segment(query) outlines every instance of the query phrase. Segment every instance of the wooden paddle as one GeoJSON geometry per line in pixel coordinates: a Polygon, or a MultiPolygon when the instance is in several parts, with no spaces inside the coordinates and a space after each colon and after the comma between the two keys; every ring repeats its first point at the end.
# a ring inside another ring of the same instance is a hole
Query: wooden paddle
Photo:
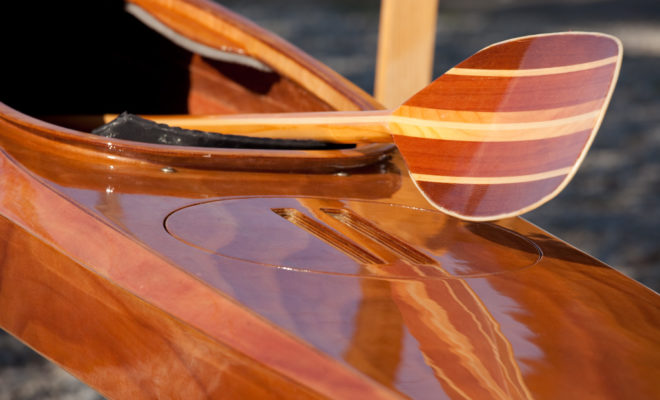
{"type": "Polygon", "coordinates": [[[590,145],[602,120],[618,77],[622,53],[620,40],[603,34],[571,32],[529,36],[505,41],[483,49],[440,77],[393,111],[268,114],[222,116],[150,117],[160,122],[187,128],[227,133],[278,138],[301,138],[343,142],[383,142],[393,140],[406,162],[413,180],[432,205],[446,213],[467,220],[484,221],[519,215],[549,200],[562,190],[575,173],[590,145]]]}

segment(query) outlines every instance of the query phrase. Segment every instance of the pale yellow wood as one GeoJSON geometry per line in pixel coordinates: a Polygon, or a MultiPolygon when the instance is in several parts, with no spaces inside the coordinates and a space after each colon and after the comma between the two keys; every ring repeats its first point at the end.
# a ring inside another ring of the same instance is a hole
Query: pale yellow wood
{"type": "Polygon", "coordinates": [[[597,110],[574,116],[550,120],[533,122],[507,123],[460,122],[444,121],[438,118],[416,118],[394,115],[389,119],[390,133],[406,136],[433,139],[493,142],[502,142],[545,139],[573,134],[573,133],[592,129],[601,114],[601,110],[597,110]]]}
{"type": "Polygon", "coordinates": [[[376,62],[375,96],[378,101],[390,108],[398,106],[431,81],[437,16],[438,0],[382,0],[381,7],[377,63],[376,62]]]}
{"type": "Polygon", "coordinates": [[[171,115],[143,115],[142,117],[156,122],[187,129],[191,129],[228,134],[234,134],[255,137],[263,137],[283,139],[304,139],[337,142],[342,143],[385,143],[393,141],[387,126],[392,110],[377,110],[375,111],[340,112],[289,113],[271,114],[251,114],[212,116],[171,115]]]}
{"type": "MultiPolygon", "coordinates": [[[[498,119],[496,113],[484,112],[456,112],[452,110],[435,110],[403,106],[395,111],[385,110],[346,112],[323,112],[259,114],[213,115],[140,115],[146,119],[171,126],[217,133],[284,139],[302,139],[349,143],[383,143],[392,141],[391,134],[413,137],[459,141],[500,142],[545,139],[567,135],[592,128],[602,111],[597,110],[566,117],[559,116],[563,109],[536,111],[536,120],[529,120],[530,112],[510,112],[498,119]]],[[[91,122],[111,122],[118,114],[105,114],[100,116],[70,116],[48,117],[49,121],[84,130],[91,122]]]]}
{"type": "Polygon", "coordinates": [[[266,114],[250,114],[219,116],[160,115],[143,117],[159,123],[191,129],[228,134],[286,139],[308,139],[347,143],[372,142],[392,142],[391,134],[432,139],[461,141],[506,142],[513,141],[545,139],[567,135],[592,128],[601,111],[598,110],[568,117],[528,122],[494,122],[485,118],[480,121],[478,113],[474,113],[472,121],[444,121],[440,119],[441,111],[417,117],[410,117],[394,114],[388,110],[363,112],[325,112],[266,114]]]}
{"type": "Polygon", "coordinates": [[[524,175],[489,177],[475,177],[453,176],[446,176],[426,174],[419,174],[411,173],[411,175],[415,181],[420,181],[442,183],[467,184],[483,185],[484,184],[505,184],[529,182],[546,179],[569,174],[573,167],[566,167],[540,173],[524,175]]]}

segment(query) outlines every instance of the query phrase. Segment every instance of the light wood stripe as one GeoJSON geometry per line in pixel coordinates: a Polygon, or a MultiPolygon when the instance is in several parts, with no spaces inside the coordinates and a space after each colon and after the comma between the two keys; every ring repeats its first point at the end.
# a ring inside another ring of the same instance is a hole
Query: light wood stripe
{"type": "Polygon", "coordinates": [[[597,110],[594,111],[566,118],[543,121],[513,123],[476,123],[445,121],[438,121],[426,120],[415,118],[396,116],[391,117],[390,121],[405,124],[413,124],[419,126],[423,126],[454,129],[475,130],[486,130],[484,131],[499,130],[538,129],[549,127],[554,127],[585,120],[590,120],[599,115],[601,111],[597,110]]]}
{"type": "MultiPolygon", "coordinates": [[[[385,120],[396,123],[437,128],[490,131],[498,130],[538,129],[563,125],[592,119],[600,115],[600,110],[593,111],[569,117],[542,121],[511,123],[488,123],[432,120],[394,115],[388,117],[381,112],[377,114],[371,113],[341,113],[325,112],[290,114],[248,114],[237,116],[226,116],[189,119],[185,121],[187,126],[204,125],[237,125],[256,126],[279,125],[306,125],[317,126],[322,125],[326,126],[356,124],[370,124],[381,123],[385,120]]],[[[163,116],[158,118],[159,123],[176,123],[180,121],[163,116]]]]}
{"type": "Polygon", "coordinates": [[[500,142],[543,139],[563,136],[587,129],[592,130],[594,122],[599,116],[602,111],[598,110],[576,116],[546,121],[517,123],[494,124],[482,123],[469,123],[445,121],[432,121],[406,117],[393,116],[391,126],[393,133],[404,136],[434,139],[468,141],[500,142]],[[396,127],[397,123],[405,127],[396,127]]]}
{"type": "MultiPolygon", "coordinates": [[[[505,118],[509,120],[515,120],[518,115],[524,122],[515,122],[503,123],[489,120],[502,113],[482,112],[458,112],[454,110],[436,110],[405,106],[406,114],[411,115],[418,115],[422,118],[399,115],[388,115],[388,111],[364,112],[324,112],[302,113],[262,114],[250,114],[214,116],[155,116],[143,115],[143,117],[162,123],[174,125],[183,125],[187,127],[208,126],[216,125],[220,128],[224,125],[231,126],[268,126],[272,125],[285,126],[295,126],[308,125],[315,126],[356,125],[362,124],[369,125],[390,122],[428,127],[469,130],[502,130],[535,129],[558,126],[592,119],[600,113],[600,109],[563,118],[553,118],[556,113],[564,111],[564,108],[527,112],[512,112],[506,113],[505,118]],[[534,115],[546,115],[549,120],[524,121],[534,115]],[[462,115],[465,120],[469,115],[471,120],[480,122],[465,122],[458,120],[462,115]],[[443,120],[430,120],[431,116],[425,116],[429,113],[436,113],[435,117],[443,120]],[[452,114],[447,116],[455,120],[444,120],[446,113],[452,114]]],[[[599,105],[600,101],[586,103],[589,109],[599,105]]]]}
{"type": "Polygon", "coordinates": [[[605,99],[598,99],[582,103],[564,107],[550,108],[540,110],[526,111],[477,111],[428,108],[416,106],[400,106],[393,114],[400,117],[418,118],[427,120],[431,119],[452,122],[487,124],[518,123],[527,122],[540,122],[577,116],[583,114],[600,110],[605,99]]]}
{"type": "Polygon", "coordinates": [[[477,77],[446,74],[438,79],[407,101],[404,105],[441,109],[449,109],[471,111],[505,112],[520,111],[533,111],[580,104],[599,99],[604,99],[609,91],[618,63],[613,63],[601,67],[567,73],[535,76],[512,77],[504,76],[477,77]]]}
{"type": "Polygon", "coordinates": [[[572,167],[567,167],[541,173],[517,176],[499,177],[471,177],[449,176],[444,176],[410,173],[411,177],[417,181],[440,183],[465,184],[499,184],[522,183],[546,179],[569,174],[571,171],[572,167]]]}
{"type": "Polygon", "coordinates": [[[416,156],[406,160],[409,170],[418,174],[459,176],[466,177],[494,177],[536,174],[573,165],[578,158],[590,136],[590,129],[561,137],[529,141],[501,142],[452,141],[400,136],[395,137],[397,147],[404,153],[411,152],[416,156]]]}
{"type": "Polygon", "coordinates": [[[557,67],[544,68],[526,69],[509,69],[505,70],[493,69],[459,68],[451,68],[445,75],[481,76],[504,77],[520,77],[535,76],[550,75],[587,70],[618,62],[619,56],[614,56],[605,59],[579,64],[557,67]]]}

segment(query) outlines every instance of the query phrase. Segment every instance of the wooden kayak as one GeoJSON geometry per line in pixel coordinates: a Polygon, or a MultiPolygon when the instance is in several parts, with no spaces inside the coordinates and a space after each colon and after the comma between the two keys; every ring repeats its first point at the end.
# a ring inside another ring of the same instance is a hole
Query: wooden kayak
{"type": "Polygon", "coordinates": [[[333,150],[272,150],[181,147],[105,138],[88,134],[104,113],[191,114],[351,110],[373,110],[381,108],[370,96],[294,47],[216,4],[201,0],[130,0],[126,7],[116,2],[75,2],[76,11],[98,11],[95,18],[68,22],[71,10],[50,9],[34,22],[42,28],[20,45],[8,46],[1,76],[0,139],[0,326],[109,398],[521,398],[660,398],[660,296],[519,217],[488,223],[465,222],[434,210],[416,189],[393,145],[371,144],[333,150]],[[80,31],[98,47],[80,50],[80,31]]]}

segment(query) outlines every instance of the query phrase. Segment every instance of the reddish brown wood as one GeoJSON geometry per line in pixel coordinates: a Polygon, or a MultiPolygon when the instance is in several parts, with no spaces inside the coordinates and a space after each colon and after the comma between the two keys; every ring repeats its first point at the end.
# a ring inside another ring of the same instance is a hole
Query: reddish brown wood
{"type": "Polygon", "coordinates": [[[156,121],[216,132],[275,138],[308,138],[344,142],[370,142],[389,141],[391,134],[406,162],[412,178],[430,203],[442,211],[467,220],[493,220],[519,215],[535,208],[557,195],[575,174],[598,130],[616,82],[622,58],[620,42],[616,38],[596,33],[556,33],[514,39],[496,44],[481,51],[460,66],[453,68],[392,112],[294,113],[246,114],[229,116],[207,115],[192,118],[188,116],[148,116],[156,121]],[[460,202],[445,188],[455,186],[460,193],[476,189],[467,206],[460,202]],[[517,67],[508,70],[510,58],[523,59],[527,57],[539,59],[532,63],[519,62],[517,67]],[[489,204],[484,206],[477,204],[486,190],[490,192],[489,204]],[[508,195],[498,199],[492,196],[499,193],[508,195]],[[555,55],[560,47],[566,51],[555,55]]]}
{"type": "Polygon", "coordinates": [[[581,131],[574,134],[553,138],[530,141],[506,142],[477,142],[411,138],[402,137],[398,139],[399,145],[414,149],[407,163],[409,168],[423,174],[449,175],[481,177],[492,177],[534,174],[565,167],[571,167],[576,160],[575,154],[579,154],[586,144],[587,139],[590,132],[581,131]],[[431,164],[425,161],[427,157],[425,153],[430,153],[444,161],[442,164],[431,164]],[[478,158],[478,162],[473,161],[478,158]]]}
{"type": "Polygon", "coordinates": [[[519,215],[548,201],[566,186],[579,167],[598,130],[618,76],[621,60],[621,45],[617,39],[599,34],[564,33],[534,36],[506,41],[484,49],[449,71],[397,109],[394,115],[402,118],[391,122],[395,141],[417,185],[438,208],[452,215],[473,220],[487,220],[519,215]],[[420,120],[428,120],[436,123],[416,123],[420,120]],[[442,139],[435,144],[429,144],[435,139],[442,139]]]}
{"type": "Polygon", "coordinates": [[[284,378],[266,367],[217,342],[154,306],[141,301],[129,292],[109,282],[3,217],[0,217],[0,232],[3,238],[0,249],[3,259],[0,275],[0,307],[3,327],[101,392],[116,398],[163,398],[178,393],[190,398],[265,398],[321,398],[319,394],[284,378]]]}
{"type": "Polygon", "coordinates": [[[446,199],[446,206],[460,213],[478,216],[490,216],[502,209],[502,199],[507,199],[507,207],[517,207],[522,208],[535,201],[540,197],[557,189],[566,178],[566,174],[556,177],[522,183],[511,183],[494,185],[488,184],[464,184],[458,185],[450,184],[419,182],[417,183],[429,196],[446,199]]]}
{"type": "Polygon", "coordinates": [[[569,33],[560,38],[545,36],[538,36],[520,39],[505,48],[493,45],[485,49],[478,54],[460,63],[457,67],[466,68],[509,69],[527,69],[551,67],[560,67],[577,63],[584,63],[596,61],[606,57],[616,56],[620,50],[616,42],[601,40],[603,38],[586,35],[578,33],[569,33]],[[580,44],[579,51],[571,49],[574,44],[580,44]]]}
{"type": "MultiPolygon", "coordinates": [[[[124,168],[119,161],[102,167],[104,179],[91,187],[85,174],[94,165],[83,159],[66,166],[70,173],[49,176],[47,190],[42,181],[3,163],[2,212],[15,225],[19,219],[33,240],[59,250],[74,270],[89,267],[100,284],[122,287],[129,295],[166,312],[149,314],[155,323],[169,315],[242,354],[274,371],[314,390],[335,397],[343,395],[323,385],[318,374],[306,381],[298,366],[305,358],[303,348],[289,349],[275,338],[282,332],[305,341],[339,364],[322,373],[330,382],[347,382],[338,375],[345,368],[354,368],[392,390],[419,398],[432,389],[459,398],[456,387],[473,396],[497,397],[498,393],[530,393],[535,397],[580,396],[596,390],[599,397],[655,394],[651,377],[656,371],[654,335],[658,328],[657,296],[616,272],[520,220],[507,220],[501,224],[518,232],[514,235],[493,225],[460,222],[435,211],[420,211],[395,204],[423,206],[423,200],[411,195],[410,182],[376,202],[282,197],[263,198],[266,189],[286,182],[290,192],[315,196],[315,178],[296,187],[287,175],[247,173],[230,177],[218,177],[210,207],[223,206],[232,222],[201,216],[197,221],[187,218],[184,210],[202,210],[196,200],[174,190],[164,197],[160,192],[173,179],[154,168],[124,168]],[[351,241],[386,260],[383,265],[362,265],[270,211],[274,206],[292,207],[347,236],[351,241]],[[436,265],[410,263],[393,253],[388,242],[375,242],[337,222],[321,210],[330,208],[350,210],[435,260],[436,265]],[[181,242],[181,227],[206,242],[212,253],[181,242]],[[272,183],[245,188],[241,181],[261,176],[272,183]],[[382,322],[379,332],[359,321],[369,315],[382,322]],[[611,374],[626,380],[626,385],[605,384],[611,374]],[[284,243],[279,252],[264,249],[277,241],[284,243]],[[142,186],[141,196],[135,196],[136,186],[128,183],[130,177],[142,186]],[[261,228],[237,235],[249,222],[261,228]],[[608,359],[592,358],[602,348],[607,348],[608,359]],[[230,239],[224,250],[212,241],[224,238],[230,239]],[[21,204],[13,201],[19,194],[33,201],[21,204]],[[167,227],[174,236],[159,228],[169,213],[167,227]],[[35,210],[48,209],[46,217],[36,218],[35,210]],[[166,257],[167,263],[152,255],[154,251],[166,257]],[[460,342],[474,348],[467,355],[460,342]],[[236,331],[244,319],[247,331],[236,331]],[[375,342],[364,338],[380,332],[375,342]],[[270,353],[281,348],[283,358],[270,353]],[[386,347],[391,355],[375,352],[386,347]],[[81,243],[80,237],[97,238],[81,243]],[[375,307],[380,317],[370,314],[375,307]],[[235,199],[237,192],[247,199],[235,199]]],[[[95,331],[82,331],[85,357],[71,350],[63,360],[51,345],[62,346],[59,333],[62,328],[55,313],[34,314],[31,300],[5,302],[11,311],[0,314],[17,321],[29,318],[32,324],[2,323],[11,331],[109,395],[122,396],[118,385],[135,375],[128,360],[96,377],[87,374],[100,359],[87,357],[99,341],[104,349],[130,342],[132,355],[143,354],[133,323],[145,324],[136,317],[106,317],[123,340],[94,339],[95,331]],[[35,338],[27,330],[37,319],[45,331],[35,338]]],[[[59,263],[32,262],[13,250],[1,271],[17,264],[29,276],[42,276],[48,267],[82,287],[90,286],[59,263]]],[[[95,301],[90,306],[99,314],[108,294],[94,286],[71,302],[86,308],[86,296],[95,301]]],[[[182,171],[181,180],[197,180],[200,190],[215,181],[207,172],[182,171]]],[[[26,292],[42,297],[64,289],[52,284],[30,285],[26,292]]],[[[177,389],[177,382],[145,382],[144,393],[177,389]]],[[[185,354],[200,348],[196,342],[176,336],[165,340],[175,340],[185,354]]],[[[58,162],[57,154],[30,162],[44,170],[58,162]]],[[[201,388],[214,369],[209,366],[196,372],[201,388]]],[[[293,390],[289,385],[272,382],[270,390],[293,390]]],[[[340,189],[344,177],[331,178],[340,189]]],[[[4,283],[15,279],[8,271],[4,283]]],[[[162,366],[173,362],[159,357],[162,366]]],[[[305,364],[306,373],[316,374],[305,364]]]]}
{"type": "Polygon", "coordinates": [[[7,130],[14,135],[13,140],[30,141],[44,143],[57,142],[64,146],[69,146],[72,152],[90,154],[94,157],[109,158],[118,158],[129,157],[133,162],[138,161],[161,164],[173,168],[189,168],[208,169],[299,172],[332,172],[363,167],[388,158],[394,146],[390,144],[361,144],[352,149],[325,151],[302,151],[218,148],[176,147],[117,139],[113,140],[58,126],[28,116],[0,103],[0,116],[7,124],[7,130]],[[28,132],[32,135],[27,137],[23,132],[28,132]]]}
{"type": "Polygon", "coordinates": [[[591,70],[552,75],[544,77],[482,77],[447,75],[429,87],[404,104],[408,106],[428,107],[430,102],[438,109],[471,111],[500,112],[542,110],[577,105],[596,100],[603,100],[609,92],[611,79],[616,65],[608,65],[591,70]],[[574,91],[578,84],[582,90],[574,91]],[[477,91],[477,88],[487,89],[477,91]],[[436,94],[443,93],[442,97],[436,94]]]}
{"type": "Polygon", "coordinates": [[[189,65],[191,86],[188,101],[188,111],[191,115],[206,114],[226,114],[240,112],[254,112],[329,111],[332,107],[320,99],[313,93],[293,81],[288,77],[275,72],[266,72],[235,64],[207,59],[194,54],[189,65]],[[217,93],[223,93],[222,97],[218,97],[217,93]]]}
{"type": "MultiPolygon", "coordinates": [[[[434,210],[415,188],[398,153],[392,160],[341,174],[234,171],[182,167],[166,169],[178,157],[194,159],[197,153],[178,148],[148,148],[157,158],[134,158],[127,143],[119,153],[92,144],[87,134],[40,122],[2,105],[0,115],[0,326],[111,398],[426,398],[658,398],[660,387],[655,378],[660,372],[660,299],[657,294],[517,217],[489,224],[464,222],[434,210]],[[374,257],[370,262],[356,261],[355,248],[374,257]]],[[[174,1],[176,7],[205,5],[201,2],[174,1]]],[[[305,154],[294,164],[302,168],[313,156],[305,154]]],[[[319,157],[332,164],[348,154],[319,157]]],[[[467,203],[469,207],[488,207],[488,202],[467,203]]]]}

